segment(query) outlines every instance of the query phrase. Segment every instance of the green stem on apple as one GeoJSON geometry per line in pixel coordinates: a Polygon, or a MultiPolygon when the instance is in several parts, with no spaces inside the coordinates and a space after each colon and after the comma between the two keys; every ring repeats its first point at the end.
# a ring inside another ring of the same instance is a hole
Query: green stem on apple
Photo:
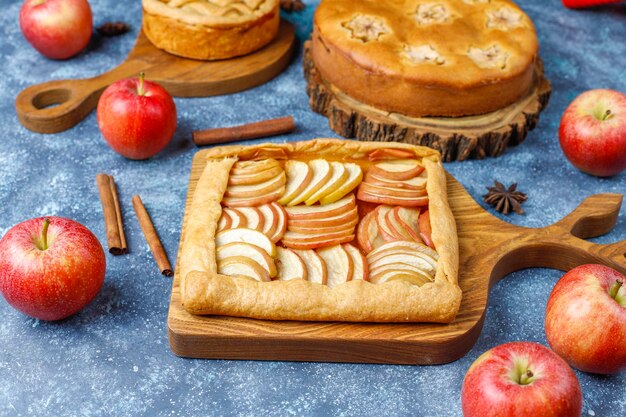
{"type": "Polygon", "coordinates": [[[519,384],[522,385],[527,385],[531,383],[534,375],[531,370],[527,370],[526,372],[521,374],[519,380],[519,384]]]}
{"type": "Polygon", "coordinates": [[[610,109],[609,110],[608,108],[602,116],[601,120],[604,121],[608,120],[609,119],[613,116],[613,114],[610,109]]]}
{"type": "Polygon", "coordinates": [[[140,72],[139,77],[139,83],[138,87],[137,92],[139,96],[144,96],[145,94],[144,86],[145,74],[144,72],[140,72]]]}
{"type": "Polygon", "coordinates": [[[618,279],[611,287],[609,291],[609,295],[614,299],[617,300],[617,298],[619,291],[623,284],[623,282],[622,281],[618,279]]]}
{"type": "Polygon", "coordinates": [[[47,250],[48,248],[48,228],[50,223],[50,219],[49,218],[45,218],[43,224],[41,236],[41,250],[47,250]]]}

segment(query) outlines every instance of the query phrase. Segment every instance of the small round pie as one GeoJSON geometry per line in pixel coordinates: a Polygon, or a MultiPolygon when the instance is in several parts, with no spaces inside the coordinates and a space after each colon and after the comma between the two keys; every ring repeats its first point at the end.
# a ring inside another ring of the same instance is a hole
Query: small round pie
{"type": "Polygon", "coordinates": [[[363,103],[385,111],[398,113],[413,117],[436,116],[453,117],[483,114],[500,109],[516,101],[527,93],[532,85],[539,46],[532,20],[510,0],[434,0],[430,1],[372,0],[322,0],[315,14],[312,47],[313,60],[323,79],[341,92],[363,103]]]}
{"type": "Polygon", "coordinates": [[[277,34],[280,20],[278,0],[143,0],[143,30],[148,39],[158,48],[182,57],[203,60],[211,60],[226,59],[247,54],[257,50],[269,43],[277,34]]]}

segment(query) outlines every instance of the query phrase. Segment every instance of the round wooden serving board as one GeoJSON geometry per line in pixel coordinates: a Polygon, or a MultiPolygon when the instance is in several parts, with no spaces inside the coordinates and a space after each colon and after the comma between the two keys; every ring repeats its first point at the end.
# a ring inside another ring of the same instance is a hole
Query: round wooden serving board
{"type": "MultiPolygon", "coordinates": [[[[475,343],[482,329],[490,287],[509,273],[523,268],[546,267],[565,271],[584,263],[603,263],[626,274],[626,240],[605,246],[583,240],[610,232],[616,223],[623,195],[613,194],[602,194],[589,197],[569,215],[553,225],[540,229],[522,228],[502,221],[482,209],[452,176],[448,175],[449,201],[457,223],[460,249],[460,274],[459,283],[463,292],[463,298],[459,314],[452,324],[411,324],[269,321],[230,317],[210,316],[195,316],[188,313],[181,307],[179,288],[180,275],[175,274],[168,317],[168,330],[171,349],[179,356],[202,358],[305,361],[405,364],[439,364],[453,361],[465,355],[475,343]]],[[[198,180],[204,168],[206,151],[200,151],[194,156],[187,199],[188,209],[198,180]]],[[[187,221],[186,210],[181,237],[182,242],[187,221]]]]}
{"type": "Polygon", "coordinates": [[[473,158],[479,159],[488,156],[499,156],[506,150],[507,146],[519,144],[524,140],[528,132],[536,126],[540,113],[547,105],[551,91],[551,83],[544,77],[542,61],[538,60],[535,75],[534,84],[529,92],[514,104],[500,110],[483,115],[453,118],[435,117],[413,118],[396,113],[389,113],[364,104],[346,95],[330,84],[323,80],[312,59],[310,49],[310,41],[306,41],[304,50],[303,65],[311,109],[327,117],[331,129],[341,136],[366,141],[396,141],[431,147],[439,151],[445,161],[462,160],[473,158]]]}
{"type": "Polygon", "coordinates": [[[278,35],[269,45],[254,53],[232,59],[216,61],[201,61],[182,58],[167,53],[155,47],[141,31],[132,50],[124,62],[112,70],[94,78],[74,80],[56,80],[28,87],[17,96],[15,104],[19,120],[28,129],[41,133],[57,133],[73,127],[95,108],[101,94],[108,85],[120,79],[136,76],[141,72],[145,73],[147,79],[157,82],[167,89],[175,97],[198,97],[228,94],[237,92],[263,84],[278,75],[289,63],[295,40],[295,33],[292,24],[282,20],[278,35]]]}

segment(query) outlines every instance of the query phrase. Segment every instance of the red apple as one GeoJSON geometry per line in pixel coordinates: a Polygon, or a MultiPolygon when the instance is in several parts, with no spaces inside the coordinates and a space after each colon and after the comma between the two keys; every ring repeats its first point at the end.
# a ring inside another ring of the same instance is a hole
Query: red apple
{"type": "Polygon", "coordinates": [[[74,314],[82,309],[93,300],[101,288],[105,275],[106,264],[104,251],[96,237],[84,226],[73,220],[57,217],[32,219],[18,224],[11,228],[0,241],[0,290],[9,304],[28,316],[44,320],[59,320],[74,314]]]}
{"type": "Polygon", "coordinates": [[[41,54],[51,59],[67,59],[77,54],[85,48],[89,42],[93,31],[92,12],[87,0],[26,0],[20,11],[19,22],[22,33],[28,42],[41,54]]]}
{"type": "Polygon", "coordinates": [[[139,78],[126,79],[115,82],[104,91],[98,103],[97,112],[98,123],[101,131],[108,144],[117,152],[126,158],[139,160],[150,158],[164,149],[171,140],[176,129],[176,109],[174,101],[167,91],[157,83],[144,80],[144,75],[140,74],[139,78]]]}
{"type": "Polygon", "coordinates": [[[626,277],[615,270],[602,265],[588,264],[573,269],[563,276],[555,286],[549,298],[546,310],[545,328],[547,339],[552,349],[573,366],[587,372],[606,374],[616,373],[626,369],[626,288],[621,284],[626,284],[626,277]]]}
{"type": "Polygon", "coordinates": [[[579,383],[574,373],[564,360],[549,349],[537,343],[525,342],[511,342],[496,347],[482,354],[470,367],[465,377],[462,390],[462,408],[464,417],[560,417],[581,416],[582,406],[582,395],[579,383]]]}
{"type": "Polygon", "coordinates": [[[567,159],[580,170],[589,174],[597,176],[609,176],[616,175],[626,169],[626,95],[613,90],[590,90],[577,97],[566,110],[562,117],[559,132],[560,144],[567,159]]]}

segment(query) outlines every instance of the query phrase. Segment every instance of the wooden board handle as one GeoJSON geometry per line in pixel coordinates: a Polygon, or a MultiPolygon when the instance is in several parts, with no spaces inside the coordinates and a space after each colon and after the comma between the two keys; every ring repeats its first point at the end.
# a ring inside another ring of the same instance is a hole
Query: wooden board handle
{"type": "Polygon", "coordinates": [[[599,236],[608,233],[616,224],[623,196],[618,194],[599,194],[588,197],[568,215],[560,221],[550,226],[538,229],[522,228],[504,223],[497,225],[504,233],[505,239],[495,239],[491,246],[483,250],[486,260],[480,267],[485,270],[489,270],[488,263],[493,262],[490,284],[493,284],[506,275],[520,269],[535,267],[544,267],[567,271],[577,266],[588,263],[597,263],[606,265],[626,274],[626,240],[610,244],[597,244],[583,239],[599,236]]]}
{"type": "Polygon", "coordinates": [[[15,103],[17,115],[22,125],[31,130],[40,133],[57,133],[71,128],[89,114],[97,105],[99,97],[107,86],[120,79],[135,75],[151,64],[138,60],[126,61],[126,62],[113,70],[94,78],[75,80],[57,80],[35,85],[24,89],[17,97],[15,103]]]}

